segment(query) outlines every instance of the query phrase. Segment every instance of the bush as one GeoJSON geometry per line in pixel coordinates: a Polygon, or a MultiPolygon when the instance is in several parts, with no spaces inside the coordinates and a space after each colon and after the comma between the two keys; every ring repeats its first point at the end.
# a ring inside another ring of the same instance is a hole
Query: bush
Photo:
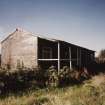
{"type": "Polygon", "coordinates": [[[64,85],[69,83],[72,77],[71,76],[69,67],[65,66],[59,71],[59,81],[61,85],[64,85]]]}
{"type": "Polygon", "coordinates": [[[1,70],[0,73],[0,92],[1,94],[6,92],[13,91],[11,92],[16,92],[22,90],[24,90],[28,88],[34,89],[33,88],[39,87],[41,88],[46,86],[49,87],[49,86],[53,87],[64,86],[70,84],[78,83],[82,81],[84,77],[84,73],[77,70],[70,70],[69,67],[65,66],[60,70],[59,71],[59,75],[57,69],[53,66],[51,66],[48,70],[44,70],[39,67],[33,69],[25,68],[20,69],[16,71],[6,70],[8,71],[4,70],[1,70]]]}
{"type": "Polygon", "coordinates": [[[46,76],[46,85],[49,86],[55,86],[53,87],[59,86],[63,86],[71,84],[79,83],[88,78],[87,74],[83,71],[85,70],[70,70],[69,67],[65,66],[60,70],[59,69],[59,74],[58,71],[54,68],[56,67],[52,66],[46,71],[45,75],[46,73],[45,78],[46,76]]]}
{"type": "Polygon", "coordinates": [[[25,89],[33,87],[33,88],[37,87],[41,87],[44,86],[44,82],[41,81],[45,79],[42,79],[45,77],[43,76],[42,75],[41,70],[39,68],[35,69],[31,70],[33,69],[28,69],[28,68],[24,70],[20,70],[20,69],[16,71],[6,71],[4,70],[0,71],[0,93],[3,93],[11,91],[16,92],[20,90],[25,90],[25,89]]]}
{"type": "Polygon", "coordinates": [[[46,80],[46,84],[47,86],[51,86],[55,87],[59,85],[59,78],[58,73],[54,66],[52,66],[46,71],[45,76],[46,80]]]}

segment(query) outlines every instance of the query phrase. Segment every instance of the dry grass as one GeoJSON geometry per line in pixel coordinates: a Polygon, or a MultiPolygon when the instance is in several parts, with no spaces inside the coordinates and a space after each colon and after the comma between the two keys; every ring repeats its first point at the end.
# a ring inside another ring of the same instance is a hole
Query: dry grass
{"type": "Polygon", "coordinates": [[[81,85],[77,85],[64,88],[60,88],[46,89],[41,89],[32,91],[32,90],[22,94],[23,95],[10,95],[4,98],[1,98],[0,101],[0,105],[105,105],[105,75],[101,74],[101,75],[96,76],[89,80],[84,82],[85,83],[81,85]]]}

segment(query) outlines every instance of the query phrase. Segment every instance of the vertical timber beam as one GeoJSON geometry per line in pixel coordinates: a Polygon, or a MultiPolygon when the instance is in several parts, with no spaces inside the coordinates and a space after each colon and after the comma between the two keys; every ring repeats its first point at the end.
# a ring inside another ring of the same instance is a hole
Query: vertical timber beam
{"type": "Polygon", "coordinates": [[[79,52],[77,47],[77,65],[79,65],[79,52]]]}
{"type": "Polygon", "coordinates": [[[69,55],[70,63],[69,61],[70,65],[70,69],[72,69],[72,65],[71,56],[71,47],[69,47],[69,55]]]}
{"type": "Polygon", "coordinates": [[[79,63],[80,61],[79,65],[81,68],[81,56],[82,58],[81,53],[82,55],[81,51],[81,47],[79,51],[80,53],[80,58],[79,63]]]}
{"type": "Polygon", "coordinates": [[[60,65],[60,42],[58,40],[58,73],[59,75],[60,65]]]}
{"type": "Polygon", "coordinates": [[[85,56],[86,54],[86,67],[88,64],[88,52],[87,50],[85,56]]]}

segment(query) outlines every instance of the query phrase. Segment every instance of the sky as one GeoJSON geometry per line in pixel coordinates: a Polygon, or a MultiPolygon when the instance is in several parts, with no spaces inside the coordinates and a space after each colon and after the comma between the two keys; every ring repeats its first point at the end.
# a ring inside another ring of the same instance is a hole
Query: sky
{"type": "Polygon", "coordinates": [[[60,39],[78,45],[94,50],[98,52],[102,49],[105,49],[105,0],[0,0],[0,40],[2,40],[11,33],[14,32],[17,27],[21,28],[28,31],[42,35],[47,37],[60,39]]]}

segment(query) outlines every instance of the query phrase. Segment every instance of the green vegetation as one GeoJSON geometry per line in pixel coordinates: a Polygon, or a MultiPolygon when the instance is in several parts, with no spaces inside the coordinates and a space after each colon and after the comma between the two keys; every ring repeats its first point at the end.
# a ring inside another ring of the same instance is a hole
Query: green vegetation
{"type": "Polygon", "coordinates": [[[1,69],[0,72],[0,105],[105,105],[105,76],[103,72],[103,74],[99,74],[91,78],[89,74],[84,70],[71,70],[66,66],[65,66],[59,71],[59,75],[58,73],[54,66],[52,66],[47,70],[43,70],[39,67],[35,69],[24,68],[23,65],[21,68],[18,64],[18,70],[11,71],[10,69],[6,70],[1,69]]]}
{"type": "Polygon", "coordinates": [[[95,76],[91,79],[84,81],[85,82],[80,85],[77,85],[71,86],[60,88],[49,88],[39,89],[29,90],[29,88],[26,92],[22,92],[15,94],[9,94],[6,96],[5,97],[1,96],[0,101],[0,105],[105,105],[105,75],[101,74],[96,76],[95,76]]]}
{"type": "Polygon", "coordinates": [[[104,61],[105,59],[105,49],[101,50],[98,56],[99,58],[100,59],[104,61]]]}
{"type": "Polygon", "coordinates": [[[22,91],[26,90],[30,88],[31,89],[39,87],[41,88],[50,87],[60,87],[74,84],[81,83],[83,80],[89,78],[87,77],[85,72],[82,72],[78,70],[71,70],[66,66],[65,66],[59,71],[59,75],[58,73],[54,66],[51,67],[47,70],[43,70],[40,68],[33,69],[25,68],[20,68],[16,71],[17,70],[10,71],[12,70],[5,70],[1,69],[0,72],[0,95],[3,94],[14,92],[22,91]]]}

